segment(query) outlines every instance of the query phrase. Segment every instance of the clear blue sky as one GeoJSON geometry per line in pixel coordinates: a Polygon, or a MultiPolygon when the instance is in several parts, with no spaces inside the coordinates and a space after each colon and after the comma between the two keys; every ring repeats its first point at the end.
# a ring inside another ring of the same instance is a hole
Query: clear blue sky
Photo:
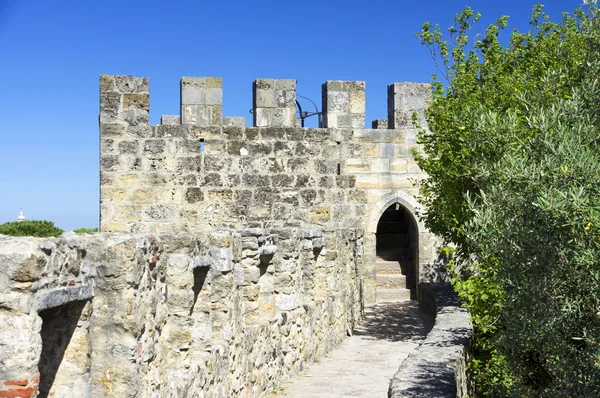
{"type": "MultiPolygon", "coordinates": [[[[480,29],[503,14],[510,15],[510,28],[527,29],[531,7],[540,1],[525,0],[486,1],[450,0],[411,1],[388,0],[220,1],[93,1],[0,0],[0,223],[16,220],[21,206],[27,218],[52,220],[65,230],[98,226],[99,179],[98,94],[99,74],[130,74],[150,77],[151,123],[158,123],[161,114],[178,114],[180,76],[213,76],[224,77],[224,116],[245,116],[250,122],[251,84],[256,77],[298,79],[298,93],[314,100],[320,106],[320,84],[326,80],[365,80],[367,84],[367,121],[386,117],[386,85],[398,81],[427,82],[435,71],[427,51],[414,35],[423,21],[439,22],[442,27],[450,26],[454,15],[467,4],[485,16],[480,29]]],[[[583,0],[547,0],[545,10],[557,20],[563,11],[572,11],[583,0]]]]}

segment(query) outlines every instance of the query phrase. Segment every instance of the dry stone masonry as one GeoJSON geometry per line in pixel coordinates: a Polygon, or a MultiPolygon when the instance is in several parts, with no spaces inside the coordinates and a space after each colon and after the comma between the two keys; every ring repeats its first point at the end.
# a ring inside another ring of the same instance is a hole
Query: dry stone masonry
{"type": "Polygon", "coordinates": [[[269,392],[273,384],[296,372],[337,345],[362,317],[360,274],[362,266],[362,236],[354,229],[329,231],[296,228],[268,229],[258,228],[201,233],[156,235],[102,234],[81,237],[71,233],[55,239],[0,237],[0,364],[0,397],[32,397],[39,388],[41,396],[72,397],[212,397],[259,396],[269,392]]]}

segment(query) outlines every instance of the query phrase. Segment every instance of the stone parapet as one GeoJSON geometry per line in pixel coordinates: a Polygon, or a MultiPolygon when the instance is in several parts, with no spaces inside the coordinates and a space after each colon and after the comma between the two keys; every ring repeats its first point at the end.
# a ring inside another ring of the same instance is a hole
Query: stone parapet
{"type": "Polygon", "coordinates": [[[456,397],[465,398],[473,396],[473,389],[466,372],[466,365],[471,355],[470,344],[473,331],[467,311],[463,308],[456,294],[448,284],[421,284],[418,289],[419,309],[424,312],[435,317],[435,324],[423,343],[401,364],[398,371],[391,380],[388,392],[388,398],[429,397],[452,398],[456,397]]]}
{"type": "MultiPolygon", "coordinates": [[[[323,85],[323,110],[327,128],[296,128],[296,80],[257,79],[253,86],[254,121],[263,127],[247,127],[243,118],[227,117],[200,124],[186,124],[185,117],[164,117],[162,125],[130,124],[121,104],[126,91],[148,92],[148,79],[117,76],[102,76],[101,95],[118,93],[117,121],[101,117],[100,130],[101,150],[100,163],[100,231],[140,233],[197,232],[227,228],[264,227],[307,227],[316,225],[326,228],[370,228],[367,249],[369,258],[375,259],[377,221],[384,209],[378,203],[388,197],[397,198],[401,192],[416,201],[422,181],[427,178],[414,159],[413,152],[421,150],[416,141],[417,128],[410,123],[389,130],[383,120],[378,120],[373,129],[365,129],[365,82],[330,80],[323,85]]],[[[183,78],[182,83],[182,102],[184,106],[221,106],[221,80],[214,78],[183,78]]],[[[420,225],[418,235],[419,253],[415,273],[421,281],[439,281],[440,268],[435,262],[434,242],[425,227],[420,225]]],[[[413,110],[427,103],[424,96],[421,102],[403,97],[403,85],[392,85],[392,97],[397,99],[399,110],[413,110]]],[[[369,283],[364,296],[370,301],[376,295],[372,268],[363,276],[369,283]]],[[[395,203],[384,201],[388,207],[395,203]]]]}
{"type": "Polygon", "coordinates": [[[339,344],[362,318],[361,284],[362,260],[362,231],[353,229],[324,230],[319,228],[248,228],[191,234],[108,234],[76,235],[70,232],[58,238],[17,238],[0,236],[0,345],[0,396],[33,397],[39,392],[44,397],[51,391],[57,396],[95,397],[114,396],[162,396],[259,397],[267,394],[278,384],[339,344]]]}

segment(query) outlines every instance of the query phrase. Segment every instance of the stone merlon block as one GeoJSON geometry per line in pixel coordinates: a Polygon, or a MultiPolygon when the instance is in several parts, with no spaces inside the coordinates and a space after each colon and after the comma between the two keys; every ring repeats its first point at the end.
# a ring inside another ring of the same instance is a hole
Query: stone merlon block
{"type": "Polygon", "coordinates": [[[100,78],[100,126],[110,124],[120,124],[126,126],[135,126],[144,124],[148,124],[149,116],[149,78],[138,78],[134,76],[123,76],[101,75],[100,78]]]}
{"type": "Polygon", "coordinates": [[[253,125],[256,127],[295,127],[296,123],[296,80],[286,79],[277,80],[275,79],[256,79],[253,83],[253,125]]]}
{"type": "Polygon", "coordinates": [[[223,120],[223,126],[245,126],[245,118],[243,117],[224,117],[223,120]]]}
{"type": "Polygon", "coordinates": [[[324,127],[329,128],[365,128],[365,91],[366,83],[363,81],[326,81],[322,86],[322,102],[324,127]]]}
{"type": "Polygon", "coordinates": [[[181,108],[181,124],[192,125],[205,126],[222,125],[222,100],[223,96],[222,89],[222,78],[210,77],[183,77],[180,84],[181,90],[180,104],[181,108]]]}
{"type": "Polygon", "coordinates": [[[413,115],[416,111],[420,120],[424,120],[425,114],[425,110],[431,99],[431,86],[428,84],[414,83],[393,83],[388,86],[388,121],[390,130],[402,127],[411,127],[413,115]]]}

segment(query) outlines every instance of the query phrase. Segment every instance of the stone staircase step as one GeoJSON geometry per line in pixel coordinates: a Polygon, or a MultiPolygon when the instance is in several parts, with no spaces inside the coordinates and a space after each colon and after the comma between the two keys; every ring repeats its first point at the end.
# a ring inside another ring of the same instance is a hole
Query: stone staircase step
{"type": "Polygon", "coordinates": [[[401,274],[401,267],[398,261],[387,261],[377,259],[375,266],[377,274],[381,273],[392,274],[401,274]]]}
{"type": "Polygon", "coordinates": [[[376,284],[378,288],[406,289],[406,276],[399,274],[382,274],[378,273],[376,276],[376,284]]]}
{"type": "Polygon", "coordinates": [[[410,300],[411,298],[411,291],[408,289],[384,289],[378,288],[376,294],[376,302],[390,302],[410,300]]]}

